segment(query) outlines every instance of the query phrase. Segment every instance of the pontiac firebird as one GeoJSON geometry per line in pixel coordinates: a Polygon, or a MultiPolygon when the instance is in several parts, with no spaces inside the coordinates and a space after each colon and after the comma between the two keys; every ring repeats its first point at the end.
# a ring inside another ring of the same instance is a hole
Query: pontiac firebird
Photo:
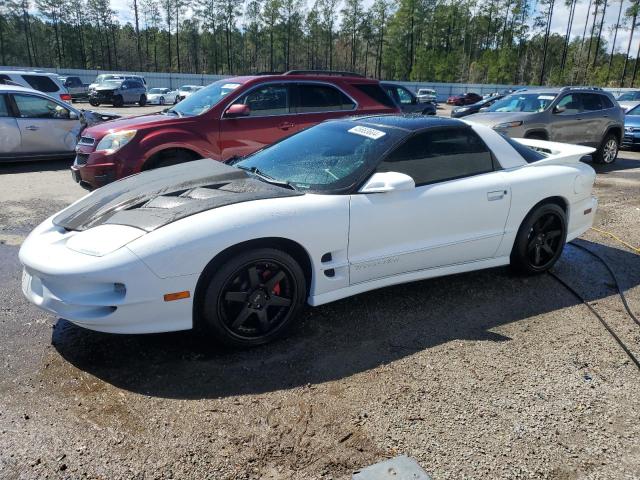
{"type": "Polygon", "coordinates": [[[241,347],[262,344],[281,336],[307,302],[312,307],[389,285],[510,264],[523,272],[534,274],[548,270],[557,261],[565,244],[591,227],[598,202],[591,194],[596,172],[580,159],[593,152],[592,148],[534,140],[510,140],[484,126],[453,119],[395,116],[372,116],[321,123],[231,164],[200,160],[144,172],[96,190],[40,224],[23,243],[19,255],[24,268],[22,289],[31,303],[87,329],[116,333],[150,333],[202,328],[225,344],[241,347]]]}

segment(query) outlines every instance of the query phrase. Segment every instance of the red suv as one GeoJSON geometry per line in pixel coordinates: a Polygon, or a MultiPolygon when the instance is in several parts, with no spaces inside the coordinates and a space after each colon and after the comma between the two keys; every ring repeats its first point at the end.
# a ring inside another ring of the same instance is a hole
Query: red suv
{"type": "Polygon", "coordinates": [[[482,100],[482,96],[475,93],[470,92],[462,94],[450,96],[447,100],[447,104],[459,106],[468,105],[476,103],[482,100]]]}
{"type": "Polygon", "coordinates": [[[346,72],[291,71],[280,75],[246,76],[222,79],[211,84],[162,113],[116,120],[91,127],[84,131],[76,148],[77,155],[72,170],[74,179],[86,188],[93,189],[123,177],[145,170],[174,164],[199,158],[211,158],[224,161],[232,157],[248,155],[284,137],[328,119],[361,114],[398,113],[399,109],[377,81],[346,72]]]}

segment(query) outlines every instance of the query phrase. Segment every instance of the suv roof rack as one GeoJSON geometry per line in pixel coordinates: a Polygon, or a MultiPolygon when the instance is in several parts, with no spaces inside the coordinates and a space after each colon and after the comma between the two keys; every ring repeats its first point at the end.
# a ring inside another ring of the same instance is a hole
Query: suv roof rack
{"type": "Polygon", "coordinates": [[[286,72],[285,71],[284,75],[322,75],[335,76],[356,77],[365,78],[364,75],[359,74],[354,72],[345,71],[329,70],[290,70],[286,72]]]}
{"type": "Polygon", "coordinates": [[[561,91],[574,90],[593,90],[602,91],[604,90],[600,87],[590,86],[564,86],[566,87],[562,87],[561,91]]]}

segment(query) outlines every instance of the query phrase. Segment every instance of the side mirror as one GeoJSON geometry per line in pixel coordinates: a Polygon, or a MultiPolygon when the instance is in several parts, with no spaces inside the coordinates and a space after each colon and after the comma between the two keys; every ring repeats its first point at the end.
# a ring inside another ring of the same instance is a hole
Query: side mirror
{"type": "Polygon", "coordinates": [[[244,117],[249,116],[251,111],[249,105],[239,104],[234,104],[227,109],[225,113],[225,118],[233,118],[244,117]]]}
{"type": "Polygon", "coordinates": [[[566,111],[566,107],[562,106],[555,106],[553,109],[553,113],[555,114],[562,113],[566,111]]]}
{"type": "Polygon", "coordinates": [[[360,193],[382,193],[398,191],[407,191],[415,188],[415,181],[408,175],[396,172],[378,172],[371,176],[369,179],[360,190],[360,193]]]}

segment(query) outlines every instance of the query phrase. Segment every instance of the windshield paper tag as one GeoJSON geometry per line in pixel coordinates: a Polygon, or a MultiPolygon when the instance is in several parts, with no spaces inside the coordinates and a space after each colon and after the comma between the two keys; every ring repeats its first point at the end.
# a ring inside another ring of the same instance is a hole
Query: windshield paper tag
{"type": "Polygon", "coordinates": [[[377,140],[387,134],[382,131],[367,127],[361,126],[357,126],[348,130],[348,132],[356,134],[372,139],[377,140]]]}
{"type": "Polygon", "coordinates": [[[555,98],[555,96],[543,95],[539,95],[537,98],[541,100],[554,100],[555,98]]]}

